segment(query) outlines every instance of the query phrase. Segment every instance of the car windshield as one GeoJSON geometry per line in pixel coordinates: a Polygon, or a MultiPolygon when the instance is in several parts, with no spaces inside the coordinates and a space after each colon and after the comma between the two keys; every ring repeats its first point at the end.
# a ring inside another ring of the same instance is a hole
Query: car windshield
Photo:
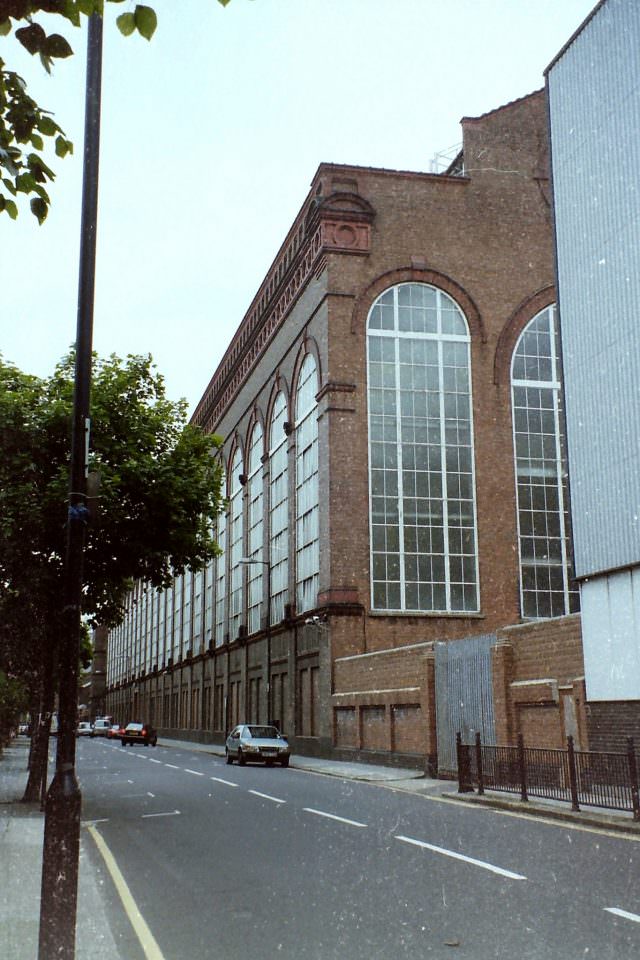
{"type": "Polygon", "coordinates": [[[277,729],[271,726],[251,726],[246,728],[246,734],[252,738],[269,739],[277,738],[279,735],[277,729]]]}
{"type": "Polygon", "coordinates": [[[142,730],[143,726],[143,724],[139,723],[131,723],[127,725],[127,730],[135,731],[138,730],[142,730]]]}

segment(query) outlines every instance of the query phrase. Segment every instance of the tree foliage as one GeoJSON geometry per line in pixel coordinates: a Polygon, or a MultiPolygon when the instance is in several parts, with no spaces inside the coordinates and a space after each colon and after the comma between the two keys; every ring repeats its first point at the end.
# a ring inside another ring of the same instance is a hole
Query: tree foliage
{"type": "MultiPolygon", "coordinates": [[[[186,403],[167,400],[162,379],[148,356],[129,356],[125,361],[115,356],[94,360],[91,414],[90,476],[92,491],[84,557],[83,613],[90,623],[112,626],[120,621],[128,588],[138,578],[157,588],[170,584],[174,573],[203,567],[218,551],[210,532],[222,500],[222,470],[217,455],[221,440],[186,422],[186,403]]],[[[32,692],[36,690],[47,650],[56,646],[63,585],[74,368],[73,357],[69,355],[47,380],[28,376],[0,359],[0,629],[1,669],[23,679],[32,692]]]]}
{"type": "MultiPolygon", "coordinates": [[[[30,209],[41,225],[46,218],[51,203],[47,185],[56,177],[44,158],[47,147],[52,148],[59,159],[73,152],[73,145],[51,114],[29,96],[25,82],[0,56],[0,213],[5,212],[14,220],[18,214],[18,199],[30,197],[30,209]]],[[[45,70],[50,73],[56,60],[73,56],[73,49],[67,38],[55,31],[48,32],[49,23],[55,22],[63,29],[69,26],[80,27],[83,18],[96,13],[102,16],[105,0],[0,0],[0,39],[14,37],[32,56],[38,56],[45,70]]],[[[135,4],[134,10],[122,12],[116,19],[117,27],[125,37],[136,33],[150,41],[157,27],[157,18],[154,8],[144,4],[135,4]]],[[[231,0],[217,0],[223,7],[231,0]]],[[[110,3],[122,3],[124,0],[106,0],[110,3]]]]}

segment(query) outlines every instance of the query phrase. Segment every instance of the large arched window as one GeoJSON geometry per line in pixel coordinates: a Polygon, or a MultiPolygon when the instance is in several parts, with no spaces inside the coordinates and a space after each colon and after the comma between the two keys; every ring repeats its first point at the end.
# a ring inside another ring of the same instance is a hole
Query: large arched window
{"type": "Polygon", "coordinates": [[[513,354],[511,379],[520,566],[521,611],[523,618],[542,618],[563,615],[578,610],[579,598],[575,583],[571,582],[571,547],[569,538],[568,481],[564,433],[562,377],[556,308],[553,304],[535,316],[520,335],[513,354]]]}
{"type": "Polygon", "coordinates": [[[469,330],[464,315],[450,296],[427,284],[405,283],[386,290],[374,303],[368,317],[368,382],[372,607],[379,610],[434,612],[477,612],[479,603],[469,330]]]}
{"type": "Polygon", "coordinates": [[[273,408],[269,438],[269,480],[270,486],[269,509],[269,559],[271,566],[271,618],[273,623],[279,623],[284,617],[284,606],[287,599],[288,587],[288,463],[287,436],[283,427],[287,419],[287,406],[284,394],[278,393],[273,408]]]}
{"type": "Polygon", "coordinates": [[[221,552],[215,559],[214,575],[215,621],[215,645],[220,646],[225,642],[226,634],[226,609],[227,578],[226,571],[228,551],[227,544],[227,514],[224,508],[218,516],[216,536],[221,552]]]}
{"type": "Polygon", "coordinates": [[[295,402],[296,448],[296,605],[298,613],[316,607],[319,579],[319,500],[318,477],[318,431],[316,395],[318,389],[316,365],[312,355],[307,353],[300,370],[295,402]]]}
{"type": "Polygon", "coordinates": [[[242,622],[243,604],[243,575],[244,567],[240,562],[243,555],[243,487],[240,479],[242,475],[242,453],[238,448],[233,459],[230,474],[230,520],[229,535],[230,585],[229,630],[231,641],[239,636],[239,629],[242,622]]]}
{"type": "MultiPolygon", "coordinates": [[[[263,442],[263,431],[260,424],[256,424],[252,432],[249,449],[247,493],[248,497],[248,534],[248,558],[263,561],[263,473],[262,464],[263,442]]],[[[263,597],[264,563],[247,564],[248,590],[248,610],[247,627],[249,635],[260,630],[260,614],[263,597]]]]}

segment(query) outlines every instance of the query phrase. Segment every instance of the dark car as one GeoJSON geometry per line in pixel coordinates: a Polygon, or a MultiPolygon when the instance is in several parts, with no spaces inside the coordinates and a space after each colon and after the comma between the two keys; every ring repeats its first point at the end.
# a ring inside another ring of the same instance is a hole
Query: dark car
{"type": "Polygon", "coordinates": [[[130,722],[124,729],[121,735],[121,743],[123,747],[129,744],[142,744],[146,746],[150,744],[155,747],[157,743],[157,732],[151,725],[138,722],[130,722]]]}
{"type": "Polygon", "coordinates": [[[270,725],[244,724],[235,727],[227,739],[225,747],[226,759],[227,764],[231,764],[235,758],[241,766],[248,762],[263,762],[268,766],[278,763],[284,767],[289,766],[290,748],[286,737],[278,731],[276,727],[270,725]]]}

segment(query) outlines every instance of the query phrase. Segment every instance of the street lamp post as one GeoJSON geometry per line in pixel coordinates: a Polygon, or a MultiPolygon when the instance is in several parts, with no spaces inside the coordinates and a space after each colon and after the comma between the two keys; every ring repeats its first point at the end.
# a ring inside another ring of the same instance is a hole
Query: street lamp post
{"type": "Polygon", "coordinates": [[[89,18],[88,29],[80,254],[69,494],[67,520],[63,614],[58,655],[59,677],[59,724],[55,774],[46,797],[39,933],[39,960],[74,960],[78,881],[81,794],[75,770],[79,656],[85,534],[89,512],[87,508],[87,465],[97,217],[102,41],[102,17],[94,13],[89,18]]]}
{"type": "Polygon", "coordinates": [[[253,558],[241,557],[239,563],[246,565],[260,564],[266,568],[266,606],[267,604],[265,633],[267,653],[267,722],[270,724],[272,719],[271,714],[272,707],[271,696],[271,568],[270,561],[253,558]]]}

